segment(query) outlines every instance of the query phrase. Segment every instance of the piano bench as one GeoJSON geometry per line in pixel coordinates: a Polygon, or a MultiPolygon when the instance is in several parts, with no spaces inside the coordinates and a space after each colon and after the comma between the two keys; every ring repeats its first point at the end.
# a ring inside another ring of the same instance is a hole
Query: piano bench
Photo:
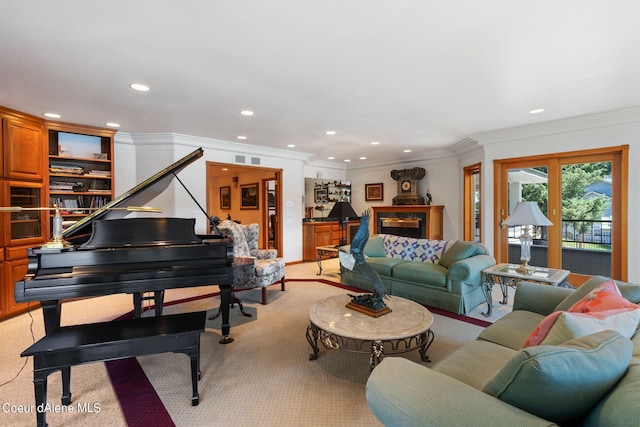
{"type": "MultiPolygon", "coordinates": [[[[200,346],[200,334],[205,331],[206,311],[96,323],[62,327],[45,336],[21,353],[22,357],[33,356],[34,366],[34,383],[36,407],[46,407],[47,375],[61,369],[63,386],[62,405],[71,404],[70,379],[70,367],[75,365],[169,352],[185,353],[191,360],[192,392],[192,406],[199,404],[198,383],[200,376],[199,350],[200,346]]],[[[45,412],[37,412],[37,426],[46,426],[45,412]]]]}

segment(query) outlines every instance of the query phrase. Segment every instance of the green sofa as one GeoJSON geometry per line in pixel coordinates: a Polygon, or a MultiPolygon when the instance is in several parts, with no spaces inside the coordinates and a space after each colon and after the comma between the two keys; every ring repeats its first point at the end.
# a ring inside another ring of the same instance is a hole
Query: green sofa
{"type": "MultiPolygon", "coordinates": [[[[368,263],[376,270],[389,294],[407,298],[423,304],[460,314],[464,314],[486,300],[482,287],[482,270],[495,264],[495,260],[489,253],[485,246],[479,243],[465,241],[420,239],[384,234],[375,234],[369,237],[364,249],[364,253],[368,263]]],[[[343,284],[370,291],[372,285],[358,272],[341,266],[341,280],[343,284]]],[[[340,247],[340,251],[348,252],[350,247],[340,247]]]]}
{"type": "MultiPolygon", "coordinates": [[[[399,357],[387,357],[374,369],[366,384],[367,402],[374,413],[386,426],[526,426],[575,425],[607,427],[640,425],[640,339],[637,311],[630,307],[626,311],[636,316],[626,325],[627,331],[622,333],[619,327],[574,336],[560,344],[520,347],[546,316],[558,311],[565,311],[592,290],[610,279],[594,276],[576,290],[525,282],[517,284],[513,310],[483,331],[476,340],[464,345],[431,369],[399,357]]],[[[616,281],[622,296],[634,304],[640,303],[640,286],[616,281]]]]}

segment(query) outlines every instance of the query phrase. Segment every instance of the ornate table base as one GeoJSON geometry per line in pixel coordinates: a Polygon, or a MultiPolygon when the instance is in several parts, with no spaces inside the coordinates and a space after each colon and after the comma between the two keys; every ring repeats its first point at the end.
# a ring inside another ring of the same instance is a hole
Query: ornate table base
{"type": "Polygon", "coordinates": [[[430,329],[434,318],[427,309],[412,301],[398,297],[391,297],[387,302],[393,312],[376,318],[345,307],[350,300],[350,296],[345,294],[326,298],[317,302],[309,310],[310,323],[306,330],[306,337],[312,349],[309,360],[317,360],[320,349],[319,342],[327,349],[336,349],[370,355],[370,369],[373,370],[383,359],[385,355],[402,353],[418,350],[423,361],[431,362],[426,353],[434,339],[434,334],[430,329]]]}
{"type": "Polygon", "coordinates": [[[418,350],[422,360],[425,362],[431,362],[426,353],[434,339],[434,333],[430,330],[415,336],[393,340],[376,340],[372,341],[355,339],[332,334],[319,328],[311,323],[307,328],[306,337],[313,351],[309,356],[310,361],[317,359],[319,351],[318,340],[327,349],[339,349],[356,353],[370,353],[369,361],[371,371],[383,360],[385,354],[398,354],[418,350]]]}

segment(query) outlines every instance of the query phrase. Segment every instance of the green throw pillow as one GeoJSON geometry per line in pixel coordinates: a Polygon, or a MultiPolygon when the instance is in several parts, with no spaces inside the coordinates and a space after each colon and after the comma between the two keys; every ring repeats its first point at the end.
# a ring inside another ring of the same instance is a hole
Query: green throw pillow
{"type": "Polygon", "coordinates": [[[366,256],[373,257],[385,257],[386,255],[383,237],[379,235],[373,235],[369,237],[369,238],[363,250],[366,256]]]}
{"type": "Polygon", "coordinates": [[[451,264],[457,261],[468,258],[476,253],[477,247],[474,243],[463,241],[458,240],[448,249],[444,253],[438,262],[441,265],[446,268],[449,268],[451,264]]]}
{"type": "Polygon", "coordinates": [[[633,348],[631,341],[614,331],[607,330],[567,341],[559,346],[544,345],[524,348],[519,351],[483,386],[483,391],[519,408],[538,416],[557,423],[573,420],[585,415],[612,389],[625,372],[630,362],[633,348]]]}

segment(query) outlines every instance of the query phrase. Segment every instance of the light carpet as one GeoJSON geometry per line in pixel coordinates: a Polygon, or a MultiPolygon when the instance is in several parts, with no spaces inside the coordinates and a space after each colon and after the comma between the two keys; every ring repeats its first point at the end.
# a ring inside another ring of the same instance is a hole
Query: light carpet
{"type": "MultiPolygon", "coordinates": [[[[321,348],[319,360],[308,361],[311,349],[305,338],[309,306],[318,299],[348,291],[316,282],[288,281],[285,293],[273,286],[269,291],[269,305],[260,305],[260,290],[240,292],[246,308],[254,317],[246,318],[235,308],[231,314],[231,335],[236,341],[228,346],[217,343],[220,337],[219,320],[208,323],[206,331],[202,336],[202,378],[199,384],[201,405],[192,408],[188,357],[181,354],[163,354],[139,358],[140,364],[177,426],[205,426],[254,424],[283,426],[344,425],[380,425],[365,405],[364,386],[369,372],[368,356],[321,348]]],[[[35,414],[19,412],[34,403],[31,358],[24,369],[19,371],[26,360],[18,354],[32,343],[31,326],[36,339],[44,335],[40,310],[33,310],[33,327],[29,314],[3,321],[0,337],[0,361],[3,367],[0,374],[0,426],[32,426],[35,422],[35,414]]],[[[98,413],[48,413],[48,425],[83,426],[94,424],[109,426],[126,425],[117,399],[102,362],[72,368],[73,403],[100,405],[98,413]]],[[[432,364],[421,362],[417,351],[402,356],[431,367],[466,342],[474,339],[483,328],[435,313],[433,329],[436,338],[428,352],[432,364]]],[[[131,309],[131,298],[128,294],[64,303],[62,325],[110,320],[131,309]]],[[[167,300],[180,300],[193,296],[193,301],[166,307],[166,313],[202,310],[216,311],[219,298],[198,298],[215,290],[215,286],[168,292],[167,300]]],[[[48,403],[59,403],[60,389],[60,375],[56,373],[49,376],[48,403]]]]}
{"type": "MultiPolygon", "coordinates": [[[[260,294],[259,290],[242,292],[239,296],[244,300],[246,310],[254,316],[248,319],[234,309],[231,317],[233,344],[220,345],[220,320],[209,321],[201,341],[201,359],[200,404],[194,408],[190,404],[190,392],[191,388],[188,359],[180,354],[146,356],[138,359],[141,365],[176,425],[193,426],[251,425],[272,426],[364,426],[381,425],[366,406],[364,388],[369,372],[368,355],[322,348],[318,360],[309,361],[310,347],[305,336],[309,306],[318,299],[349,291],[317,282],[287,282],[287,291],[274,293],[272,300],[266,307],[259,304],[260,294]]],[[[440,361],[454,350],[477,336],[483,328],[434,313],[434,342],[428,352],[432,364],[422,362],[416,350],[401,356],[427,366],[440,361]]],[[[206,310],[210,307],[211,301],[198,300],[170,307],[167,312],[206,310]]]]}

